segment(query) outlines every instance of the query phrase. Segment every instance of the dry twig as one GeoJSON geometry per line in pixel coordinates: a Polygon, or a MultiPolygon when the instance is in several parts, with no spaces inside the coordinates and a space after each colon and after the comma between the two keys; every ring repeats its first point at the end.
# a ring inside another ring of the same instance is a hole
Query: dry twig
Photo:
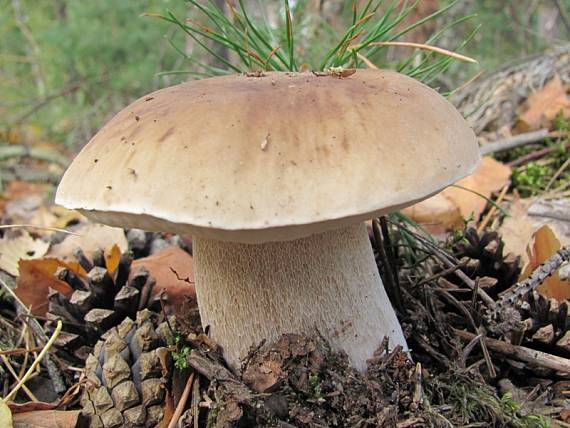
{"type": "MultiPolygon", "coordinates": [[[[570,360],[550,354],[521,346],[513,345],[507,342],[502,341],[486,337],[482,338],[489,349],[503,354],[509,358],[513,358],[543,367],[567,373],[570,373],[570,360]]],[[[466,342],[473,340],[477,335],[466,331],[453,329],[454,334],[466,342]]]]}

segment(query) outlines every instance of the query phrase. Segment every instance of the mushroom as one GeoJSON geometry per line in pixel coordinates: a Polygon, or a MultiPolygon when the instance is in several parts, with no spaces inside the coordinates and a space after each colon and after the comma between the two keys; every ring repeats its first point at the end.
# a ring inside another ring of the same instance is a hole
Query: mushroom
{"type": "Polygon", "coordinates": [[[381,281],[363,221],[405,207],[432,195],[474,170],[480,157],[474,134],[452,105],[433,90],[415,80],[392,71],[360,70],[348,78],[300,73],[272,72],[254,76],[236,75],[193,81],[153,92],[129,105],[106,124],[82,150],[62,177],[55,202],[80,211],[92,220],[117,226],[192,235],[197,296],[203,325],[210,327],[211,335],[223,348],[226,361],[235,369],[252,346],[285,333],[321,334],[336,349],[345,351],[352,365],[361,371],[386,335],[392,345],[407,347],[404,335],[381,281]]]}

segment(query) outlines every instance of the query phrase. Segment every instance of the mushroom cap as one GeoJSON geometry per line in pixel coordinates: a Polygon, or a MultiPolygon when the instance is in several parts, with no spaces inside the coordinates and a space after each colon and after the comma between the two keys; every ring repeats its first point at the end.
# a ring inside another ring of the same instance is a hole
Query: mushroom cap
{"type": "Polygon", "coordinates": [[[137,100],[113,117],[82,150],[65,173],[57,190],[56,203],[79,210],[91,219],[112,225],[197,235],[205,238],[250,243],[295,239],[397,210],[430,196],[473,171],[479,161],[479,152],[474,133],[453,106],[434,90],[411,78],[392,71],[376,70],[358,70],[352,76],[344,78],[303,73],[270,72],[260,76],[234,75],[189,82],[159,90],[137,100]]]}

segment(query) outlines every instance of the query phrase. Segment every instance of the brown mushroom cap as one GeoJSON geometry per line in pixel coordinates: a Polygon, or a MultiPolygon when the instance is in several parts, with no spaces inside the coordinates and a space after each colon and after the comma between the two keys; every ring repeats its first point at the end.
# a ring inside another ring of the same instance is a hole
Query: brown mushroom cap
{"type": "Polygon", "coordinates": [[[391,71],[359,70],[347,79],[315,75],[311,73],[267,73],[262,77],[236,75],[189,82],[157,91],[139,99],[117,114],[83,149],[66,172],[57,191],[56,202],[81,211],[94,220],[113,225],[194,234],[208,238],[252,243],[294,239],[396,210],[426,198],[473,171],[479,160],[479,151],[473,132],[452,105],[435,91],[413,79],[391,71]]]}

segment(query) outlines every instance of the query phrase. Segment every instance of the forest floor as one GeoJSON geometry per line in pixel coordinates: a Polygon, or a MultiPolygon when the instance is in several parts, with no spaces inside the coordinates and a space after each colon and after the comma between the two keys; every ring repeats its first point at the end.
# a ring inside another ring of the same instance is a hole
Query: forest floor
{"type": "MultiPolygon", "coordinates": [[[[137,298],[135,307],[156,310],[158,318],[175,312],[173,342],[168,344],[173,362],[162,377],[167,394],[158,404],[165,417],[161,427],[173,418],[181,426],[373,427],[470,426],[570,426],[570,270],[567,262],[570,251],[570,54],[568,48],[522,62],[476,80],[451,98],[475,128],[485,157],[476,173],[432,198],[402,212],[370,222],[370,240],[384,282],[402,325],[412,353],[381,343],[363,375],[350,367],[345,356],[333,351],[316,333],[314,337],[285,335],[276,342],[253,349],[238,375],[225,366],[219,349],[200,327],[193,282],[191,238],[89,224],[81,215],[50,203],[58,179],[72,156],[49,144],[21,145],[23,131],[10,131],[9,145],[0,147],[1,194],[0,199],[0,350],[3,396],[11,398],[0,406],[0,422],[7,404],[15,426],[82,426],[81,407],[87,406],[81,392],[90,375],[85,361],[118,308],[90,320],[79,319],[73,304],[92,309],[92,302],[69,300],[78,283],[88,283],[101,302],[114,301],[98,286],[106,281],[116,287],[138,287],[143,298],[137,298]],[[63,332],[57,329],[57,319],[64,319],[63,332]],[[25,386],[16,386],[25,377],[25,386]]],[[[134,304],[126,295],[124,305],[134,304]]]]}

